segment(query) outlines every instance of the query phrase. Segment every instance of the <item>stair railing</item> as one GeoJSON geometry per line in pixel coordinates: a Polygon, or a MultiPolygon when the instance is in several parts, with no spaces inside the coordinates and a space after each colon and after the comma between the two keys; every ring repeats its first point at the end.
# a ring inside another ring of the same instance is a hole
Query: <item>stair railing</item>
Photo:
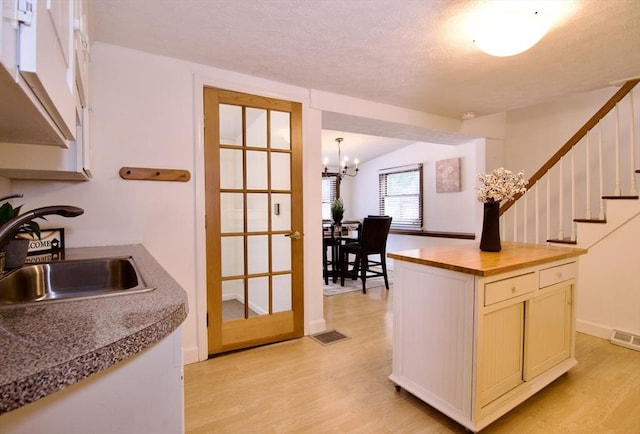
{"type": "Polygon", "coordinates": [[[501,218],[502,238],[506,240],[540,243],[551,242],[576,243],[575,221],[607,222],[604,198],[629,198],[638,196],[637,178],[640,164],[637,159],[640,154],[640,140],[636,136],[640,122],[636,115],[635,107],[640,96],[634,89],[640,78],[626,82],[529,180],[527,192],[516,196],[515,200],[504,203],[500,208],[501,218]],[[593,204],[597,204],[597,218],[594,218],[593,204]],[[606,196],[607,191],[613,191],[613,196],[606,196]],[[543,220],[546,227],[540,228],[543,220]],[[582,217],[577,217],[578,209],[582,217]]]}

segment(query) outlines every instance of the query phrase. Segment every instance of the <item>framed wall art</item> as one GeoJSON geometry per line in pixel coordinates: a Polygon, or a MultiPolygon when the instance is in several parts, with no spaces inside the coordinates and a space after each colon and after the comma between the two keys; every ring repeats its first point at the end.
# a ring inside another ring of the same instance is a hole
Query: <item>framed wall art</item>
{"type": "Polygon", "coordinates": [[[436,192],[440,193],[457,192],[461,191],[460,163],[461,158],[453,158],[437,161],[435,166],[436,174],[436,192]]]}

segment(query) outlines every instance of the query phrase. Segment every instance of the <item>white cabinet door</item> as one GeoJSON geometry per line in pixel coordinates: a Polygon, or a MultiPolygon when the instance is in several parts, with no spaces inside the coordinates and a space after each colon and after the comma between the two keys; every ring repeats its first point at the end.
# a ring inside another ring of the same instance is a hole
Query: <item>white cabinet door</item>
{"type": "Polygon", "coordinates": [[[17,12],[17,0],[0,0],[0,63],[7,71],[10,77],[14,78],[17,72],[17,25],[15,19],[17,12]]]}
{"type": "Polygon", "coordinates": [[[88,93],[89,85],[89,49],[90,43],[89,39],[88,18],[88,7],[87,0],[74,0],[75,9],[74,16],[74,49],[75,61],[76,85],[80,102],[82,107],[88,106],[89,97],[88,93]]]}
{"type": "Polygon", "coordinates": [[[478,367],[478,383],[479,393],[478,397],[480,408],[484,406],[522,383],[523,353],[524,303],[521,302],[511,306],[485,314],[482,319],[481,329],[479,330],[478,367]]]}
{"type": "Polygon", "coordinates": [[[76,123],[75,110],[74,81],[73,42],[73,0],[26,0],[34,6],[30,23],[20,23],[19,34],[19,70],[21,75],[38,98],[53,121],[67,140],[74,140],[76,123]]]}
{"type": "Polygon", "coordinates": [[[551,286],[542,290],[539,296],[526,302],[526,306],[524,379],[528,381],[570,357],[572,345],[572,305],[574,286],[572,281],[551,286]]]}

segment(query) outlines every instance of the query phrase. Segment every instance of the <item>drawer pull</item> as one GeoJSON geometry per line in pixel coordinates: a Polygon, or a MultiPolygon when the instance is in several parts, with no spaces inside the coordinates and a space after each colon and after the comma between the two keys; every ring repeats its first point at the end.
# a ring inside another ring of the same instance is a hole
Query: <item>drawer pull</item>
{"type": "Polygon", "coordinates": [[[517,288],[516,287],[512,287],[511,291],[512,293],[516,293],[517,292],[517,288]]]}

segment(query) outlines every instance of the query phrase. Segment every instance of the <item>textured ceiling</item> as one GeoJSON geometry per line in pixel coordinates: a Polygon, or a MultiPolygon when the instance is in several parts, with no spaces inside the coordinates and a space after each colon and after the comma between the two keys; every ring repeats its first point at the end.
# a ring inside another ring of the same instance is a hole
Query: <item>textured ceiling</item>
{"type": "Polygon", "coordinates": [[[606,87],[609,83],[640,75],[640,0],[546,0],[550,4],[568,6],[546,36],[535,46],[523,54],[502,58],[489,56],[479,51],[462,27],[466,16],[483,1],[477,0],[190,0],[97,0],[90,2],[90,22],[94,40],[177,58],[308,88],[318,89],[459,119],[464,111],[472,111],[479,116],[531,105],[570,94],[606,87]]]}

